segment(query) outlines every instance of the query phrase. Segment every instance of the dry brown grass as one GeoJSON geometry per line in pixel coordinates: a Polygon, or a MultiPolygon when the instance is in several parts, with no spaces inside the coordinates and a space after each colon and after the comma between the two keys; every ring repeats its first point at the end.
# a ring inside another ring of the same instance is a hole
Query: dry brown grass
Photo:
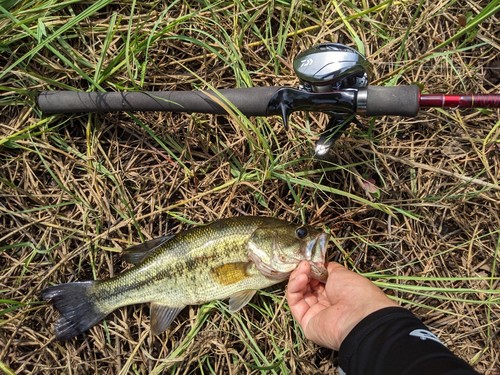
{"type": "MultiPolygon", "coordinates": [[[[147,306],[122,308],[81,338],[62,343],[54,341],[51,326],[55,319],[53,309],[38,301],[39,291],[50,284],[113,276],[126,267],[118,253],[126,246],[223,217],[242,215],[269,215],[299,222],[305,220],[335,234],[330,256],[373,278],[399,301],[423,318],[450,348],[482,372],[499,375],[499,327],[500,180],[499,110],[429,110],[414,119],[387,118],[363,121],[366,127],[349,129],[323,162],[311,158],[315,139],[325,124],[326,116],[293,114],[290,130],[283,129],[280,119],[241,119],[215,116],[157,113],[57,116],[44,116],[34,106],[30,90],[91,87],[91,80],[105,88],[190,89],[210,84],[220,88],[253,85],[297,85],[291,66],[295,54],[319,42],[332,41],[353,45],[354,35],[361,41],[374,68],[374,82],[381,84],[421,83],[427,92],[500,92],[497,72],[499,47],[497,15],[483,18],[476,27],[467,28],[491,2],[486,1],[459,3],[444,0],[436,2],[423,1],[421,8],[410,2],[369,3],[301,2],[292,8],[281,2],[256,1],[243,6],[228,1],[201,11],[199,3],[176,2],[167,13],[163,3],[134,4],[120,1],[97,10],[49,44],[72,63],[66,63],[47,46],[30,55],[37,43],[19,23],[0,17],[1,65],[7,68],[22,60],[0,78],[0,292],[0,364],[5,372],[48,374],[207,373],[327,373],[334,370],[334,353],[306,341],[288,311],[281,286],[259,294],[240,314],[231,315],[221,302],[185,309],[169,332],[151,338],[147,306]],[[363,178],[373,178],[380,190],[379,199],[363,191],[363,178]],[[343,195],[329,193],[332,188],[378,203],[381,209],[343,195]],[[92,78],[101,63],[98,79],[82,79],[82,72],[92,78]],[[153,34],[149,49],[141,43],[153,34]]],[[[9,10],[34,34],[39,28],[38,17],[46,26],[46,39],[90,6],[79,4],[55,6],[48,3],[48,12],[17,6],[9,10]]]]}

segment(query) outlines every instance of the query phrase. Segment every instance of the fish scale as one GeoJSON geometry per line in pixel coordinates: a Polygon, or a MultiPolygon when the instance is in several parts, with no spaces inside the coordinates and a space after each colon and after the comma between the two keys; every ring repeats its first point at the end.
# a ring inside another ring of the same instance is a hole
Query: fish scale
{"type": "Polygon", "coordinates": [[[190,304],[197,304],[201,300],[219,299],[225,292],[220,290],[220,283],[216,284],[207,267],[216,267],[228,262],[247,262],[247,250],[242,240],[239,236],[238,240],[225,237],[222,241],[212,242],[211,246],[204,245],[195,248],[185,257],[178,259],[168,256],[163,248],[148,258],[143,267],[139,268],[132,268],[114,279],[112,284],[105,283],[97,284],[93,292],[98,298],[107,294],[106,302],[101,305],[104,310],[114,309],[126,305],[148,302],[152,300],[160,301],[174,307],[184,306],[190,304]],[[215,252],[219,256],[211,263],[202,262],[215,252]],[[203,289],[186,288],[191,283],[198,285],[204,285],[203,289]],[[184,286],[181,291],[176,286],[180,284],[184,286]],[[195,280],[189,280],[191,275],[195,276],[195,280]],[[117,296],[111,300],[110,296],[117,296]]]}
{"type": "Polygon", "coordinates": [[[179,233],[172,238],[160,238],[124,250],[124,257],[136,263],[136,265],[113,278],[103,281],[78,282],[58,285],[45,289],[42,294],[43,299],[51,300],[62,315],[56,324],[56,336],[60,339],[68,339],[81,333],[97,323],[114,310],[127,305],[151,302],[151,311],[152,331],[157,334],[166,329],[184,306],[202,304],[210,301],[229,298],[229,309],[235,311],[247,304],[256,290],[268,287],[285,280],[302,259],[310,261],[313,269],[320,269],[321,274],[325,273],[324,264],[327,235],[310,227],[291,224],[281,220],[265,217],[239,217],[224,219],[179,233]]]}

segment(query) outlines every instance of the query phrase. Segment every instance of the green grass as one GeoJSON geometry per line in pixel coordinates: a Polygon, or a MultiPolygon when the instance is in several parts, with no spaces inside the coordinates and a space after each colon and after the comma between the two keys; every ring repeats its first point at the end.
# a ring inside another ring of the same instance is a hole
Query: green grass
{"type": "Polygon", "coordinates": [[[382,85],[418,83],[425,92],[499,92],[499,84],[488,77],[489,67],[498,55],[498,1],[482,1],[471,4],[445,0],[438,3],[401,1],[249,1],[95,2],[36,0],[0,2],[0,291],[0,370],[7,374],[68,372],[115,374],[136,373],[277,373],[333,371],[329,351],[319,350],[305,338],[287,308],[281,287],[263,291],[241,312],[231,316],[222,301],[184,310],[170,331],[158,338],[150,337],[147,307],[136,306],[120,310],[88,333],[87,338],[61,344],[52,340],[53,311],[39,302],[37,295],[47,284],[113,276],[125,267],[116,253],[133,244],[218,218],[240,215],[267,215],[315,225],[334,235],[329,256],[368,277],[432,325],[447,345],[483,372],[491,371],[498,355],[495,334],[498,323],[499,284],[498,147],[500,128],[497,110],[430,110],[415,119],[361,119],[363,125],[348,129],[323,161],[313,158],[314,143],[326,124],[326,115],[294,113],[286,130],[280,118],[247,118],[217,96],[231,115],[221,116],[145,113],[45,115],[35,106],[36,94],[43,90],[186,90],[299,84],[291,66],[295,55],[315,44],[328,41],[345,43],[365,53],[373,65],[372,83],[382,85]],[[374,180],[379,194],[370,194],[363,181],[374,180]]]}

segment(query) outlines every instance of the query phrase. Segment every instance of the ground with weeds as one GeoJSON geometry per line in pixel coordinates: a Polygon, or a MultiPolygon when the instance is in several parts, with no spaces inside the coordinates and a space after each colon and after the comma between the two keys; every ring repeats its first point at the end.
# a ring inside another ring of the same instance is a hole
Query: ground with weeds
{"type": "Polygon", "coordinates": [[[266,215],[314,225],[333,234],[328,256],[371,278],[398,302],[418,314],[447,345],[483,373],[499,375],[499,346],[500,160],[499,110],[426,110],[414,118],[367,118],[346,130],[323,160],[313,157],[314,144],[327,121],[326,114],[292,114],[287,130],[279,117],[265,118],[157,113],[45,115],[34,104],[40,90],[182,90],[299,84],[291,68],[294,56],[320,42],[340,42],[361,50],[372,63],[372,85],[417,84],[426,92],[500,92],[499,74],[498,1],[296,1],[151,1],[6,1],[0,2],[0,370],[5,373],[68,374],[147,374],[334,373],[337,355],[306,340],[284,301],[284,284],[260,292],[240,313],[230,314],[224,301],[186,308],[168,331],[156,338],[150,335],[148,306],[132,306],[118,310],[83,336],[63,343],[54,340],[52,328],[57,313],[38,298],[42,288],[58,283],[111,277],[129,266],[119,258],[122,248],[219,218],[241,215],[266,215]]]}

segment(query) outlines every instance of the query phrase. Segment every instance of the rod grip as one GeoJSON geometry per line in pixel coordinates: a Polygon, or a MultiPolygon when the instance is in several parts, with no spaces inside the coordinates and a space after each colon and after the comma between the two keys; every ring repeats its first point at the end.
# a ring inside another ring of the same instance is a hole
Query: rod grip
{"type": "Polygon", "coordinates": [[[419,108],[419,88],[415,85],[409,85],[405,86],[396,86],[392,87],[376,86],[367,86],[366,107],[366,115],[371,116],[377,116],[392,115],[410,117],[414,117],[418,114],[419,108]]]}
{"type": "Polygon", "coordinates": [[[269,102],[275,93],[281,87],[256,87],[254,88],[222,89],[217,92],[211,91],[170,91],[128,92],[88,92],[66,91],[47,91],[40,93],[37,99],[38,106],[44,113],[73,113],[135,111],[158,111],[218,114],[228,114],[223,105],[227,100],[246,116],[267,116],[269,102]]]}

